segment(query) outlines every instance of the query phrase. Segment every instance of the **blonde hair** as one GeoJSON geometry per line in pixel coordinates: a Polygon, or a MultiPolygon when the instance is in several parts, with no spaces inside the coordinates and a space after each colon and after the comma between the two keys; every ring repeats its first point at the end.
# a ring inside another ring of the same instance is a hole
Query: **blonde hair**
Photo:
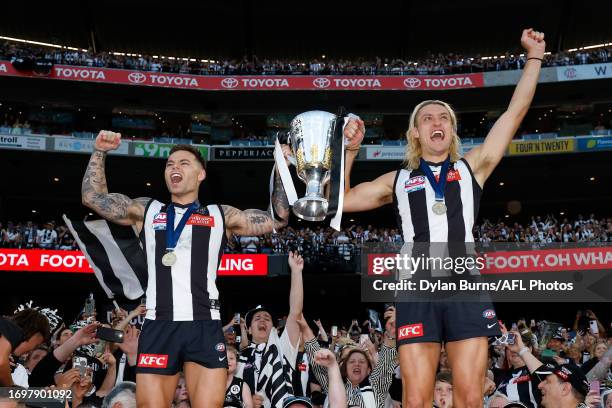
{"type": "Polygon", "coordinates": [[[404,161],[404,167],[411,169],[415,169],[419,168],[422,155],[422,148],[419,139],[414,136],[417,129],[417,115],[423,107],[430,105],[439,105],[445,108],[449,113],[451,121],[453,136],[450,147],[450,162],[457,162],[461,157],[461,143],[457,131],[457,120],[455,112],[448,103],[438,100],[427,100],[418,104],[411,113],[408,130],[406,133],[408,143],[406,149],[404,161]]]}

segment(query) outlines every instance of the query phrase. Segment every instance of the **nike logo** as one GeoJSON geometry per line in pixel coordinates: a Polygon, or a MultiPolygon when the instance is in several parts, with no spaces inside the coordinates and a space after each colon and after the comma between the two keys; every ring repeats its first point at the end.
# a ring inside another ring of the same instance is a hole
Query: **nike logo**
{"type": "Polygon", "coordinates": [[[225,360],[226,358],[226,356],[222,357],[219,357],[219,361],[221,362],[225,360]]]}
{"type": "Polygon", "coordinates": [[[498,323],[496,322],[490,325],[487,325],[487,329],[491,329],[493,327],[498,323]]]}

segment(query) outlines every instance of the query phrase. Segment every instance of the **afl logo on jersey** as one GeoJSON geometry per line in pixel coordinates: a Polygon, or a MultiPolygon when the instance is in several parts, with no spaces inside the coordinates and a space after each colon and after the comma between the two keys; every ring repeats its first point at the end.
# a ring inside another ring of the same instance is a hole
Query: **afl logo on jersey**
{"type": "Polygon", "coordinates": [[[166,218],[166,213],[162,212],[160,212],[154,216],[152,223],[152,226],[154,230],[165,230],[166,228],[166,222],[167,216],[166,218]]]}
{"type": "Polygon", "coordinates": [[[225,344],[223,343],[217,343],[215,347],[216,351],[221,352],[219,353],[225,352],[225,344]]]}
{"type": "Polygon", "coordinates": [[[235,395],[239,395],[240,391],[240,387],[237,385],[232,385],[230,389],[230,393],[235,395]]]}
{"type": "Polygon", "coordinates": [[[420,190],[425,188],[425,177],[423,176],[414,176],[416,177],[412,177],[405,182],[404,189],[406,193],[409,193],[420,190]]]}

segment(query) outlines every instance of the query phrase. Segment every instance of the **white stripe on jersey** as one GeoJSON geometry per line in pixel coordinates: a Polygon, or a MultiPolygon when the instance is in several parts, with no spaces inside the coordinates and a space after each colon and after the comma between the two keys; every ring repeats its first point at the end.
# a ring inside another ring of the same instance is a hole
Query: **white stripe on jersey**
{"type": "Polygon", "coordinates": [[[152,201],[146,210],[145,218],[143,222],[143,229],[141,233],[144,233],[145,243],[143,247],[145,251],[148,271],[148,281],[146,295],[146,306],[147,310],[146,319],[155,320],[155,314],[157,303],[157,293],[155,248],[155,230],[151,227],[153,219],[160,211],[164,204],[153,199],[152,201]]]}
{"type": "MultiPolygon", "coordinates": [[[[219,257],[223,235],[225,232],[225,227],[221,213],[218,206],[209,206],[209,215],[220,222],[215,222],[215,226],[211,228],[207,270],[207,290],[210,300],[219,300],[219,293],[216,285],[217,269],[220,261],[219,257]]],[[[220,320],[220,311],[217,309],[210,309],[212,320],[220,320]]]]}

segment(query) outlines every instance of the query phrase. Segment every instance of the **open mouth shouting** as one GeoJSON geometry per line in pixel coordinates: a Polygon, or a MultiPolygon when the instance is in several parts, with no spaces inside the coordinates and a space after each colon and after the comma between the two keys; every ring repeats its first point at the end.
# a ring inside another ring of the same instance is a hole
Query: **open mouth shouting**
{"type": "Polygon", "coordinates": [[[173,172],[172,174],[171,172],[170,178],[171,184],[176,186],[177,185],[183,180],[183,175],[177,172],[173,172]]]}
{"type": "Polygon", "coordinates": [[[434,130],[431,135],[431,140],[434,141],[444,141],[445,137],[445,134],[443,130],[434,130]]]}

